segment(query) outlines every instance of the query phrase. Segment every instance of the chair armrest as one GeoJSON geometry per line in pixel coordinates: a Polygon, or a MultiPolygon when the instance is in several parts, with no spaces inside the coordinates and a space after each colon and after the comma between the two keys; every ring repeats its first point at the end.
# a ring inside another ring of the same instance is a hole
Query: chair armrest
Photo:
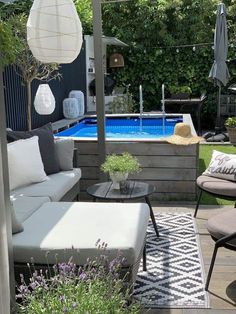
{"type": "Polygon", "coordinates": [[[230,241],[234,239],[236,239],[236,232],[235,232],[231,234],[223,237],[216,241],[216,245],[218,246],[222,246],[230,241]]]}

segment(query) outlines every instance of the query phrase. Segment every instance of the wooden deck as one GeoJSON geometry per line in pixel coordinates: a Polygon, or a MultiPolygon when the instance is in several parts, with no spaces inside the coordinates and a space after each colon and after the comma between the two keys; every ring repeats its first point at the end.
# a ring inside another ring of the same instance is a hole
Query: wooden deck
{"type": "MultiPolygon", "coordinates": [[[[146,313],[153,314],[219,314],[236,314],[236,252],[220,248],[217,257],[209,288],[210,305],[210,309],[156,309],[150,310],[146,313]]],[[[206,274],[207,274],[214,246],[214,242],[209,235],[205,226],[207,220],[210,216],[228,209],[232,207],[222,206],[201,206],[198,212],[198,218],[196,219],[198,231],[200,235],[201,246],[206,274]]],[[[194,206],[174,206],[168,205],[164,206],[153,203],[153,208],[155,212],[194,212],[194,206]]]]}

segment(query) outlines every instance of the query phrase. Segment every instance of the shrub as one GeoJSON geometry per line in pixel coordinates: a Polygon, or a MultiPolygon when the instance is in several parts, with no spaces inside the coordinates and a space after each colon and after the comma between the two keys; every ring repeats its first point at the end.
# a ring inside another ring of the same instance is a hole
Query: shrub
{"type": "MultiPolygon", "coordinates": [[[[17,297],[23,301],[19,304],[18,313],[21,314],[61,313],[92,314],[100,313],[103,314],[109,313],[132,314],[139,313],[139,305],[127,303],[130,296],[128,288],[124,289],[124,282],[119,277],[119,271],[122,265],[123,261],[120,255],[110,263],[105,255],[101,255],[100,257],[90,261],[82,268],[77,268],[75,264],[71,261],[67,263],[60,263],[53,266],[54,275],[49,278],[49,272],[38,271],[34,270],[29,285],[26,284],[23,275],[21,275],[21,284],[18,289],[19,293],[17,297]]],[[[106,248],[104,242],[101,247],[106,248]]]]}
{"type": "Polygon", "coordinates": [[[225,122],[225,126],[231,128],[236,128],[236,117],[229,117],[225,122]]]}

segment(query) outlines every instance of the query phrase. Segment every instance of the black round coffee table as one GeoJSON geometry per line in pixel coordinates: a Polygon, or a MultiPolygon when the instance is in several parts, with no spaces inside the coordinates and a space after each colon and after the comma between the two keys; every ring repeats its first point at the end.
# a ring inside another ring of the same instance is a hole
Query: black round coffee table
{"type": "Polygon", "coordinates": [[[149,184],[144,182],[136,181],[128,181],[128,186],[127,193],[121,193],[121,191],[117,189],[112,189],[112,182],[104,182],[95,184],[87,188],[87,193],[92,196],[94,201],[98,199],[111,200],[122,202],[133,199],[144,198],[149,207],[150,212],[150,216],[152,220],[153,226],[155,230],[157,237],[159,237],[159,234],[154,215],[151,204],[148,196],[155,192],[155,186],[149,184]]]}

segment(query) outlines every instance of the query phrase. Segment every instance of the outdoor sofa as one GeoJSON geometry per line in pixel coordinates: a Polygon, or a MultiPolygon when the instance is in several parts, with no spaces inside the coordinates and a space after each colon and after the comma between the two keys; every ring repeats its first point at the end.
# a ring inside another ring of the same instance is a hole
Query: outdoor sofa
{"type": "MultiPolygon", "coordinates": [[[[111,261],[118,253],[123,255],[125,261],[122,269],[123,275],[129,273],[128,281],[134,283],[145,243],[147,225],[149,218],[149,208],[147,204],[137,203],[132,204],[81,202],[77,202],[79,190],[79,182],[81,175],[81,170],[73,167],[73,140],[53,140],[59,162],[59,172],[48,174],[42,181],[21,186],[19,179],[12,176],[20,177],[18,159],[23,159],[20,165],[24,166],[24,159],[28,159],[28,163],[35,162],[38,157],[32,150],[29,158],[26,154],[30,148],[25,149],[20,157],[24,145],[35,145],[38,136],[33,132],[26,140],[18,141],[8,145],[8,150],[10,182],[10,186],[20,185],[20,186],[11,190],[13,239],[13,249],[16,279],[19,280],[19,274],[23,273],[29,277],[29,271],[27,264],[33,259],[34,267],[41,269],[53,265],[57,262],[67,262],[72,256],[75,263],[79,266],[83,266],[89,258],[93,258],[102,253],[94,246],[98,239],[107,243],[108,247],[106,253],[111,261]]],[[[51,164],[50,153],[49,164],[45,163],[43,168],[50,172],[55,165],[51,164]]],[[[15,132],[8,132],[8,136],[14,136],[17,141],[19,133],[15,132]]],[[[51,132],[51,127],[47,126],[42,128],[45,133],[51,132]]],[[[22,173],[22,180],[27,179],[27,174],[22,173]]],[[[50,150],[46,149],[46,157],[47,159],[50,150]]],[[[41,138],[41,150],[44,144],[41,138]]],[[[27,166],[24,172],[28,172],[27,166]]]]}

